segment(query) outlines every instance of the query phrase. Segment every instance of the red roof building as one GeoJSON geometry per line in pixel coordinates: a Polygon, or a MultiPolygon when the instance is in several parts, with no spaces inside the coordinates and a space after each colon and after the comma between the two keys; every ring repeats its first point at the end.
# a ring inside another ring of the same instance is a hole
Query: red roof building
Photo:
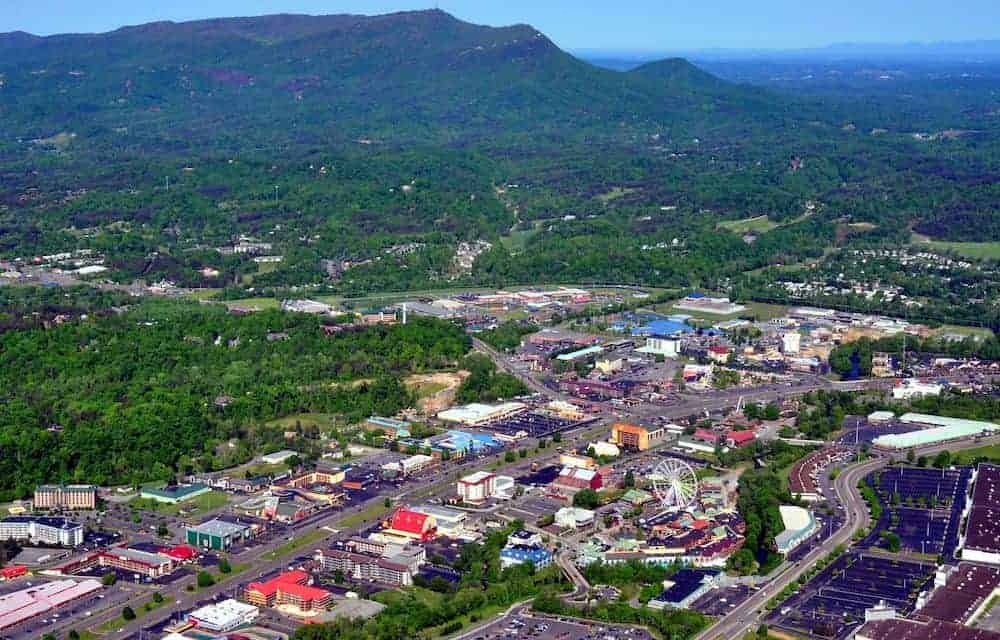
{"type": "Polygon", "coordinates": [[[396,511],[392,518],[389,532],[425,541],[434,537],[436,533],[436,519],[432,516],[403,508],[396,511]]]}
{"type": "Polygon", "coordinates": [[[22,565],[13,565],[0,568],[0,576],[4,581],[9,580],[26,575],[27,575],[28,571],[27,567],[22,565]]]}
{"type": "Polygon", "coordinates": [[[741,448],[748,445],[754,441],[756,437],[755,432],[751,430],[745,430],[741,431],[729,431],[726,435],[727,446],[741,448]]]}
{"type": "Polygon", "coordinates": [[[712,444],[717,444],[720,435],[710,429],[698,428],[693,435],[693,439],[712,444]]]}
{"type": "Polygon", "coordinates": [[[600,473],[593,470],[567,466],[563,468],[558,477],[553,481],[552,486],[559,488],[573,490],[589,489],[598,490],[603,486],[603,479],[600,473]]]}
{"type": "Polygon", "coordinates": [[[187,562],[192,560],[198,555],[198,551],[195,548],[185,544],[180,544],[172,547],[160,549],[160,553],[169,557],[178,562],[187,562]]]}
{"type": "Polygon", "coordinates": [[[245,594],[245,598],[249,603],[259,607],[272,607],[280,605],[292,605],[303,611],[310,611],[320,609],[326,609],[332,598],[332,594],[325,590],[307,585],[311,575],[303,571],[296,570],[283,573],[272,579],[264,582],[253,582],[248,585],[245,594]]]}

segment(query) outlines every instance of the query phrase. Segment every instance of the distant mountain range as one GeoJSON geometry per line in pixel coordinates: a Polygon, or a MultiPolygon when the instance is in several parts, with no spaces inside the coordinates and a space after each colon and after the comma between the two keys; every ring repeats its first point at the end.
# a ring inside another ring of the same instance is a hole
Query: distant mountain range
{"type": "Polygon", "coordinates": [[[783,117],[784,102],[758,89],[728,84],[679,59],[663,60],[623,74],[596,67],[559,49],[546,36],[527,24],[496,28],[465,23],[442,11],[432,10],[376,16],[322,16],[280,15],[251,18],[229,18],[180,23],[159,22],[98,34],[40,37],[20,32],[0,35],[0,118],[6,137],[43,138],[67,131],[92,137],[127,131],[130,135],[179,147],[210,139],[226,146],[349,141],[362,138],[383,142],[410,140],[457,142],[499,135],[536,134],[597,135],[627,127],[678,127],[700,134],[753,126],[783,117]]]}
{"type": "Polygon", "coordinates": [[[1000,40],[983,40],[979,41],[888,43],[837,43],[814,48],[772,49],[711,48],[678,50],[665,50],[658,52],[599,50],[584,49],[574,50],[573,54],[596,65],[615,70],[629,70],[644,63],[670,57],[680,57],[701,61],[768,60],[791,60],[824,62],[868,60],[874,62],[904,61],[921,62],[1000,62],[1000,40]]]}

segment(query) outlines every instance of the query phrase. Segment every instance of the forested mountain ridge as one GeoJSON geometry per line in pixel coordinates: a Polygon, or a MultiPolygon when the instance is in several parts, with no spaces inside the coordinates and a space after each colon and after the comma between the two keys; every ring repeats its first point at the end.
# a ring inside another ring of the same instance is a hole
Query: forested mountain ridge
{"type": "Polygon", "coordinates": [[[188,139],[227,142],[228,128],[266,124],[266,131],[241,130],[242,143],[276,141],[285,143],[342,141],[365,137],[388,143],[433,139],[453,141],[490,135],[561,130],[567,133],[610,123],[638,126],[685,124],[706,131],[781,111],[781,99],[758,100],[758,112],[748,112],[742,90],[688,67],[661,66],[658,70],[623,74],[596,68],[560,50],[544,35],[528,25],[494,28],[468,24],[438,10],[374,16],[273,16],[176,23],[165,22],[125,28],[105,34],[34,37],[19,33],[0,36],[0,69],[6,80],[0,99],[3,120],[13,120],[19,137],[44,138],[65,130],[88,136],[129,128],[128,136],[145,136],[162,127],[161,136],[182,131],[188,139]],[[275,136],[283,123],[293,128],[286,136],[275,136]]]}

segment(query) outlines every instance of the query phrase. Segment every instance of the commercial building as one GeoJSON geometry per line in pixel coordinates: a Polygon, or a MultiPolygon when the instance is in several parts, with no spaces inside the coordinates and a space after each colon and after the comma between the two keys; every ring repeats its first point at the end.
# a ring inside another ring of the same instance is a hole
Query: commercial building
{"type": "Polygon", "coordinates": [[[882,620],[869,620],[854,635],[854,640],[928,640],[932,639],[949,640],[1000,640],[1000,633],[983,629],[962,626],[958,624],[934,620],[926,622],[907,619],[894,618],[882,620]]]}
{"type": "Polygon", "coordinates": [[[404,508],[400,508],[392,515],[388,532],[395,535],[416,540],[424,541],[432,539],[436,534],[436,519],[432,516],[404,508]]]}
{"type": "Polygon", "coordinates": [[[902,400],[906,400],[926,396],[936,396],[940,395],[944,388],[941,384],[923,382],[911,379],[897,381],[892,390],[892,395],[893,399],[902,400]]]}
{"type": "Polygon", "coordinates": [[[192,546],[214,550],[228,550],[236,543],[250,538],[252,531],[250,526],[243,524],[215,519],[198,525],[190,526],[186,529],[186,542],[192,546]]]}
{"type": "Polygon", "coordinates": [[[562,469],[559,474],[551,484],[551,488],[567,493],[573,493],[585,489],[599,490],[603,485],[603,479],[600,473],[593,469],[588,469],[577,467],[567,466],[562,469]]]}
{"type": "Polygon", "coordinates": [[[801,507],[786,505],[780,505],[779,510],[785,530],[774,538],[778,553],[785,555],[790,552],[807,539],[816,531],[816,522],[811,512],[801,507]]]}
{"type": "Polygon", "coordinates": [[[332,600],[332,595],[329,591],[308,585],[312,577],[304,571],[296,570],[282,573],[270,580],[259,582],[251,582],[245,592],[245,598],[247,602],[258,607],[292,606],[302,612],[308,612],[326,610],[332,600]]]}
{"type": "Polygon", "coordinates": [[[154,553],[122,547],[115,547],[97,554],[94,559],[97,565],[103,567],[110,567],[138,574],[150,579],[154,579],[171,574],[175,567],[175,563],[172,558],[164,554],[154,553]]]}
{"type": "Polygon", "coordinates": [[[477,427],[489,425],[504,421],[526,410],[527,406],[519,402],[508,402],[494,405],[475,403],[449,409],[438,413],[437,418],[443,421],[463,424],[467,426],[477,427]]]}
{"type": "Polygon", "coordinates": [[[196,497],[210,492],[211,488],[205,484],[199,483],[194,483],[190,484],[174,485],[159,487],[147,486],[140,489],[140,498],[153,500],[157,502],[168,504],[175,504],[192,499],[196,497]]]}
{"type": "Polygon", "coordinates": [[[33,505],[36,510],[92,510],[96,508],[97,496],[97,487],[93,485],[43,485],[36,488],[33,501],[33,505]]]}
{"type": "Polygon", "coordinates": [[[496,489],[496,474],[480,471],[466,476],[457,481],[457,493],[463,502],[476,505],[481,504],[495,495],[496,489]]]}
{"type": "Polygon", "coordinates": [[[615,458],[620,456],[621,452],[618,446],[612,442],[597,441],[589,445],[588,450],[593,450],[593,455],[608,458],[615,458]]]}
{"type": "Polygon", "coordinates": [[[81,545],[84,539],[84,531],[82,526],[65,518],[59,517],[29,516],[10,516],[0,520],[0,540],[13,539],[39,545],[58,545],[68,547],[75,547],[81,545]]]}
{"type": "Polygon", "coordinates": [[[604,349],[600,345],[595,345],[567,353],[563,353],[556,356],[556,359],[563,362],[574,362],[578,360],[584,360],[602,353],[604,349]]]}
{"type": "Polygon", "coordinates": [[[654,355],[659,355],[668,358],[674,358],[680,355],[683,343],[679,338],[669,337],[648,337],[644,346],[636,350],[639,352],[654,355]]]}
{"type": "Polygon", "coordinates": [[[377,416],[370,416],[365,423],[366,427],[379,430],[389,439],[393,440],[410,437],[411,433],[410,429],[411,423],[407,421],[377,416]]]}
{"type": "Polygon", "coordinates": [[[435,457],[423,454],[416,454],[395,462],[387,463],[382,466],[383,475],[389,477],[406,477],[426,470],[438,465],[439,461],[435,457]]]}
{"type": "Polygon", "coordinates": [[[261,459],[265,464],[274,465],[285,463],[285,462],[294,457],[298,456],[297,452],[289,450],[283,450],[271,453],[262,456],[261,459]]]}
{"type": "Polygon", "coordinates": [[[960,541],[962,559],[996,565],[1000,563],[1000,466],[989,464],[980,464],[975,474],[971,504],[968,509],[968,517],[965,535],[960,541]]]}
{"type": "Polygon", "coordinates": [[[539,545],[529,545],[509,544],[500,551],[501,568],[506,568],[520,564],[529,563],[533,565],[536,570],[549,566],[552,562],[552,553],[539,545]]]}
{"type": "Polygon", "coordinates": [[[595,516],[594,512],[589,510],[575,507],[563,507],[556,512],[554,519],[556,525],[563,528],[577,529],[589,526],[594,523],[595,516]]]}
{"type": "Polygon", "coordinates": [[[786,354],[796,354],[800,352],[801,346],[801,335],[797,332],[789,332],[782,335],[782,352],[786,354]]]}
{"type": "Polygon", "coordinates": [[[644,451],[649,449],[651,445],[663,438],[665,434],[664,428],[650,429],[646,427],[620,423],[613,424],[610,441],[614,444],[625,449],[644,451]]]}
{"type": "Polygon", "coordinates": [[[932,427],[900,434],[890,434],[877,437],[873,441],[874,446],[890,449],[904,449],[968,438],[1000,430],[1000,425],[987,422],[961,419],[913,413],[907,413],[900,416],[899,420],[904,423],[932,427]]]}
{"type": "Polygon", "coordinates": [[[413,573],[407,565],[384,558],[338,549],[318,551],[315,558],[324,572],[340,571],[347,577],[354,580],[365,580],[395,586],[411,586],[413,582],[413,573]]]}
{"type": "Polygon", "coordinates": [[[443,506],[433,505],[421,505],[412,508],[412,510],[433,517],[436,525],[437,533],[444,536],[455,538],[464,536],[466,534],[465,525],[468,519],[468,512],[443,506]]]}
{"type": "Polygon", "coordinates": [[[250,624],[259,616],[259,608],[253,605],[240,602],[234,599],[229,599],[197,609],[188,614],[187,620],[199,629],[211,632],[225,633],[250,624]]]}
{"type": "Polygon", "coordinates": [[[57,608],[94,594],[100,591],[102,586],[98,580],[90,579],[80,581],[69,579],[41,583],[25,589],[0,596],[0,631],[48,614],[57,608]]]}

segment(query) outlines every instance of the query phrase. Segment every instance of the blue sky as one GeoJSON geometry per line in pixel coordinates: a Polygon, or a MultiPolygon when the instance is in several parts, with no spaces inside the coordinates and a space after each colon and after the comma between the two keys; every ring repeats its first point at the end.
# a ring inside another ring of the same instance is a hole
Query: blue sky
{"type": "MultiPolygon", "coordinates": [[[[436,5],[464,20],[493,25],[527,22],[546,33],[563,48],[639,51],[663,51],[708,48],[791,48],[820,46],[836,42],[889,42],[1000,39],[1000,2],[996,0],[962,0],[955,2],[932,0],[628,0],[614,2],[593,0],[442,0],[436,5]]],[[[301,13],[377,13],[434,7],[436,3],[377,0],[141,0],[0,0],[0,32],[22,30],[44,35],[55,33],[106,31],[120,26],[159,20],[186,20],[210,17],[288,12],[301,13]]]]}

